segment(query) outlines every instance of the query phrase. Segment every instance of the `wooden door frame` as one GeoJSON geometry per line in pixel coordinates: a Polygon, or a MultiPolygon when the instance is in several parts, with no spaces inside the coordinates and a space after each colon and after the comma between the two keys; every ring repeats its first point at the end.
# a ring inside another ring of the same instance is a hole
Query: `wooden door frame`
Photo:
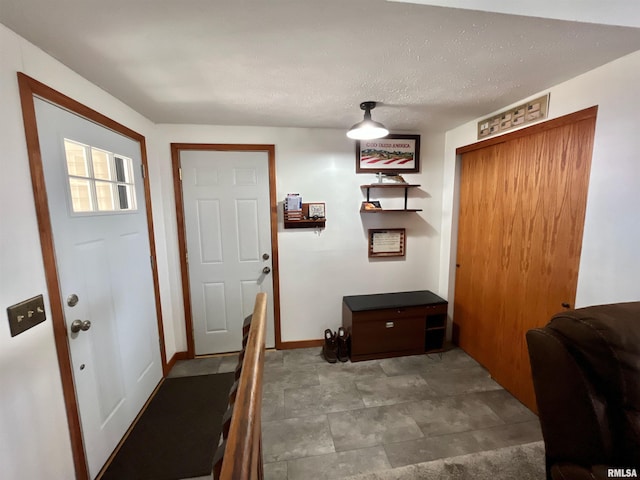
{"type": "Polygon", "coordinates": [[[266,152],[268,156],[271,245],[272,253],[272,268],[275,348],[279,349],[283,348],[281,337],[279,287],[278,234],[275,162],[275,144],[220,144],[198,143],[171,143],[172,170],[173,174],[180,259],[180,263],[187,344],[186,358],[191,359],[195,358],[195,346],[188,271],[186,241],[186,234],[182,185],[180,170],[180,152],[185,151],[218,151],[247,152],[266,152]]]}
{"type": "MultiPolygon", "coordinates": [[[[43,168],[35,108],[34,97],[40,98],[90,121],[138,142],[140,146],[142,165],[147,172],[146,140],[144,136],[30,77],[19,71],[17,74],[35,206],[39,230],[46,282],[51,312],[51,318],[69,429],[75,473],[78,480],[89,480],[89,473],[85,451],[71,362],[71,355],[66,327],[54,247],[54,242],[43,168]]],[[[164,375],[168,373],[162,318],[158,278],[149,181],[149,174],[143,178],[150,251],[153,260],[152,271],[161,360],[164,375]]]]}

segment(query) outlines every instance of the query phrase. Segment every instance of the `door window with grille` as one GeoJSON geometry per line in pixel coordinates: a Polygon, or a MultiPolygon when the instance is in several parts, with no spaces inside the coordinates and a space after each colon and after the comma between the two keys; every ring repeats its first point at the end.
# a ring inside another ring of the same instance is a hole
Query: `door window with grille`
{"type": "Polygon", "coordinates": [[[71,209],[74,214],[81,214],[107,212],[111,213],[137,210],[135,198],[135,187],[131,159],[124,156],[87,145],[71,140],[64,140],[71,209]]]}

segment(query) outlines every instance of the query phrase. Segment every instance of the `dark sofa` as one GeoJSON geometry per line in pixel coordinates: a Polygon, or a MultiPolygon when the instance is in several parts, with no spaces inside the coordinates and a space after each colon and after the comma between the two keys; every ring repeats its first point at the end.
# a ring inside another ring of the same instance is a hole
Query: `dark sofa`
{"type": "Polygon", "coordinates": [[[540,420],[545,444],[547,467],[547,478],[555,480],[568,479],[594,479],[618,477],[640,478],[640,301],[596,306],[567,311],[555,315],[545,328],[530,330],[526,335],[540,420]]]}

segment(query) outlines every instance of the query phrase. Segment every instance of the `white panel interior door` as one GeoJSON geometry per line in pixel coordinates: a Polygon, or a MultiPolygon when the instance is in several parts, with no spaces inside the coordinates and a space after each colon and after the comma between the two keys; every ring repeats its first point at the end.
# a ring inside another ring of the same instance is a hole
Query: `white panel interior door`
{"type": "Polygon", "coordinates": [[[156,312],[139,143],[39,99],[35,99],[36,116],[55,247],[56,260],[68,333],[72,365],[86,455],[91,478],[96,476],[162,377],[156,312]],[[64,138],[132,158],[137,210],[124,212],[79,214],[72,211],[64,143],[64,138]],[[92,322],[88,330],[71,333],[70,326],[75,319],[92,322]],[[75,294],[79,299],[75,306],[66,299],[75,294]]]}
{"type": "Polygon", "coordinates": [[[271,253],[268,152],[184,150],[180,152],[185,228],[195,351],[197,355],[241,350],[243,319],[252,313],[256,293],[267,292],[268,309],[266,346],[274,346],[273,282],[271,273],[271,253]]]}

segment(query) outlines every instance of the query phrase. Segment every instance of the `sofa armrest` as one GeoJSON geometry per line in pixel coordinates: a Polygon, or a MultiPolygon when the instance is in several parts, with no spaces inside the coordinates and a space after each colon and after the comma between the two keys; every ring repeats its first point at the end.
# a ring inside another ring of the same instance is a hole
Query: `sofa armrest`
{"type": "Polygon", "coordinates": [[[554,465],[551,470],[551,480],[608,480],[607,470],[607,466],[595,466],[590,469],[578,465],[563,463],[554,465]]]}
{"type": "Polygon", "coordinates": [[[612,456],[612,440],[606,413],[606,405],[574,358],[567,349],[561,338],[548,328],[529,330],[526,335],[531,365],[534,386],[546,453],[548,469],[558,462],[564,462],[581,465],[609,464],[612,456]]]}

